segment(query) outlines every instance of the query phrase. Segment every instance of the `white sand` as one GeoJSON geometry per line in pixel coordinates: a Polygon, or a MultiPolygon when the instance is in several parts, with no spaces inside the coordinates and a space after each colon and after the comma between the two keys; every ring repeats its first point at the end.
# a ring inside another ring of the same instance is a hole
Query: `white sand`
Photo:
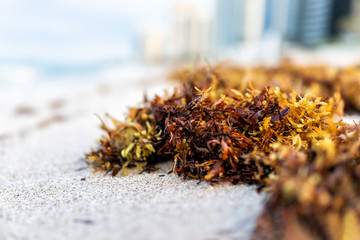
{"type": "Polygon", "coordinates": [[[171,84],[158,81],[153,83],[148,79],[143,79],[141,83],[134,81],[130,83],[109,81],[99,89],[97,81],[90,84],[54,84],[39,87],[18,98],[15,92],[1,97],[0,106],[4,110],[1,119],[0,135],[8,135],[0,140],[0,239],[185,239],[247,239],[250,235],[256,219],[262,208],[264,195],[257,194],[255,188],[242,185],[235,186],[227,184],[213,187],[208,184],[190,180],[185,181],[172,174],[161,177],[160,173],[167,172],[171,166],[164,164],[161,172],[123,177],[112,177],[101,174],[93,174],[86,166],[83,160],[83,153],[89,151],[101,133],[97,127],[99,122],[93,114],[108,112],[119,118],[123,118],[127,106],[139,102],[145,89],[151,93],[155,92],[162,93],[160,89],[171,84]],[[14,109],[20,105],[32,106],[36,111],[33,116],[21,116],[14,114],[14,109]],[[65,105],[57,109],[51,109],[48,103],[61,98],[65,105]],[[46,119],[51,119],[55,115],[62,115],[66,121],[46,124],[46,119]],[[11,98],[17,99],[12,105],[8,103],[11,98]]]}

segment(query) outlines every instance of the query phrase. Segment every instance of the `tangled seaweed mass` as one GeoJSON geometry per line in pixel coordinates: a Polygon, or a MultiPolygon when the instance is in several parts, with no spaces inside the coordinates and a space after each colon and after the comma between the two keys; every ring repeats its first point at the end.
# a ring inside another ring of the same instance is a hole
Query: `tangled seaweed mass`
{"type": "Polygon", "coordinates": [[[172,95],[162,97],[156,96],[152,101],[146,101],[142,107],[132,108],[125,122],[120,122],[112,118],[113,128],[101,124],[106,133],[100,140],[100,146],[87,155],[87,160],[95,170],[103,170],[115,175],[120,172],[124,175],[129,168],[136,167],[143,171],[154,169],[155,164],[164,161],[174,161],[173,172],[186,178],[192,178],[212,183],[223,181],[239,183],[255,184],[262,190],[270,193],[264,210],[258,221],[256,232],[252,239],[290,239],[296,233],[299,239],[360,239],[360,145],[360,128],[356,125],[345,124],[342,120],[344,106],[351,110],[360,110],[358,95],[353,91],[360,88],[360,71],[355,67],[340,70],[324,66],[302,67],[286,62],[275,69],[261,67],[248,69],[229,67],[201,67],[176,73],[175,77],[183,82],[183,86],[175,89],[172,95]],[[351,83],[352,89],[346,87],[351,83]]]}

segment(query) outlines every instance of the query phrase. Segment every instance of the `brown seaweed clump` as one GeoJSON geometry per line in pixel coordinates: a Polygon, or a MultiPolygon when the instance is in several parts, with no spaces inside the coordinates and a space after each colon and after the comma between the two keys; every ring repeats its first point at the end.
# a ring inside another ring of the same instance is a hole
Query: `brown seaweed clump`
{"type": "Polygon", "coordinates": [[[312,239],[343,240],[360,239],[360,129],[357,125],[341,127],[337,130],[337,134],[327,139],[328,144],[314,144],[305,151],[297,150],[289,146],[278,145],[270,157],[275,165],[281,166],[278,170],[276,176],[270,180],[268,186],[269,196],[264,210],[257,222],[257,226],[253,239],[258,240],[295,239],[308,240],[312,239]]]}
{"type": "Polygon", "coordinates": [[[287,239],[322,239],[326,240],[339,239],[347,240],[360,238],[360,126],[342,123],[344,104],[341,96],[345,97],[347,104],[357,111],[355,100],[357,96],[349,90],[339,88],[338,82],[345,81],[349,84],[358,81],[353,72],[357,68],[324,72],[324,68],[302,69],[292,65],[287,65],[270,71],[262,69],[245,76],[240,77],[238,83],[231,77],[235,70],[221,70],[217,68],[203,67],[176,76],[183,78],[183,86],[175,89],[173,94],[148,100],[139,108],[131,108],[126,120],[122,122],[108,116],[112,121],[112,128],[102,122],[102,128],[106,133],[99,141],[99,146],[87,155],[87,161],[96,170],[103,170],[114,175],[120,173],[125,176],[128,169],[136,167],[141,171],[152,171],[156,163],[167,161],[173,161],[173,172],[185,178],[191,178],[212,183],[221,181],[254,184],[269,194],[262,214],[258,220],[253,239],[287,239]],[[283,86],[283,79],[279,83],[280,87],[262,85],[269,83],[273,85],[281,76],[285,79],[299,79],[300,94],[283,86]],[[318,96],[314,90],[305,91],[305,86],[320,90],[318,96]]]}
{"type": "MultiPolygon", "coordinates": [[[[103,123],[102,127],[107,133],[100,141],[100,148],[92,151],[86,158],[96,170],[102,169],[115,175],[120,171],[124,173],[129,167],[136,166],[142,170],[150,169],[154,164],[160,161],[174,161],[173,171],[181,175],[201,180],[215,181],[222,180],[233,182],[257,183],[261,185],[266,183],[268,174],[273,170],[274,166],[269,165],[264,159],[272,152],[274,143],[279,143],[293,146],[299,149],[307,149],[313,141],[309,136],[327,128],[328,124],[342,114],[342,102],[338,93],[332,98],[318,98],[314,99],[307,96],[299,96],[294,92],[288,95],[283,93],[277,88],[266,88],[261,91],[257,90],[250,84],[248,91],[244,94],[235,89],[231,89],[227,95],[218,85],[225,84],[221,78],[216,79],[214,75],[208,74],[212,82],[211,86],[207,90],[202,86],[198,88],[190,81],[180,89],[176,89],[172,95],[161,98],[157,96],[151,101],[146,102],[143,108],[132,108],[126,122],[122,122],[112,119],[114,128],[109,128],[103,123]]],[[[338,122],[339,127],[344,123],[338,122]]]]}

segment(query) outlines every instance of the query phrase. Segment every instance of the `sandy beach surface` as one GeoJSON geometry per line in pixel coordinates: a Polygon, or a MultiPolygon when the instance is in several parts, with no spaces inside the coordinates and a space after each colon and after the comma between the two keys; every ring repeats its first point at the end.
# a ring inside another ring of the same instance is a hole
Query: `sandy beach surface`
{"type": "Polygon", "coordinates": [[[100,80],[72,83],[57,82],[42,84],[26,89],[18,89],[2,93],[0,104],[3,113],[0,119],[0,239],[189,239],[248,239],[254,227],[255,221],[262,208],[265,195],[257,193],[255,187],[225,184],[214,186],[192,180],[184,180],[173,174],[166,174],[171,168],[171,164],[162,164],[159,171],[154,173],[119,177],[104,176],[104,173],[92,173],[84,161],[84,153],[89,151],[91,147],[96,146],[96,139],[103,133],[98,129],[99,121],[94,113],[104,116],[106,112],[120,119],[124,119],[128,106],[141,102],[145,91],[150,98],[154,93],[163,94],[163,89],[175,85],[161,77],[162,69],[141,74],[135,78],[126,77],[113,79],[104,77],[100,80]]]}

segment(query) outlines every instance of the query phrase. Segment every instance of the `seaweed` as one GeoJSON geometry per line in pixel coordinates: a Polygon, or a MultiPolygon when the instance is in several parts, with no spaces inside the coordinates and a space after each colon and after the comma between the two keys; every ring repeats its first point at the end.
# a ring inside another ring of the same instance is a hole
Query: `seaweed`
{"type": "MultiPolygon", "coordinates": [[[[189,81],[180,88],[175,89],[172,95],[161,98],[157,96],[152,100],[146,101],[143,107],[131,109],[126,122],[120,122],[110,116],[114,128],[109,128],[103,122],[102,127],[107,134],[100,139],[100,147],[87,155],[87,159],[96,170],[102,169],[115,175],[120,171],[125,175],[127,168],[136,166],[141,170],[151,169],[152,165],[162,161],[174,161],[173,172],[186,177],[213,182],[222,181],[252,183],[262,185],[266,184],[267,177],[275,168],[263,160],[272,152],[274,143],[286,144],[295,146],[299,149],[307,149],[311,143],[310,134],[315,134],[325,128],[336,118],[342,115],[342,101],[338,93],[332,98],[319,98],[313,99],[308,96],[300,96],[294,92],[290,94],[283,94],[279,88],[268,87],[260,91],[255,89],[250,82],[247,92],[243,94],[235,89],[231,89],[227,95],[222,89],[226,89],[226,83],[220,77],[216,78],[209,69],[208,77],[212,79],[212,85],[202,84],[195,86],[194,81],[189,81]],[[219,83],[224,86],[219,89],[219,83]]],[[[344,125],[340,120],[338,126],[344,125]]]]}
{"type": "Polygon", "coordinates": [[[269,196],[264,209],[257,221],[257,226],[254,232],[253,239],[271,240],[280,239],[326,239],[331,240],[342,239],[346,240],[355,239],[360,239],[360,164],[360,129],[357,125],[340,127],[330,138],[323,140],[322,144],[314,144],[308,149],[304,151],[298,150],[286,145],[279,145],[272,154],[271,158],[274,164],[281,166],[274,177],[270,179],[267,189],[269,196]]]}
{"type": "Polygon", "coordinates": [[[360,132],[360,128],[356,123],[352,125],[344,123],[341,119],[345,109],[359,110],[356,91],[360,85],[357,68],[336,69],[324,66],[302,67],[287,62],[276,68],[259,67],[254,69],[213,67],[206,66],[179,72],[173,75],[184,84],[175,88],[172,94],[162,97],[156,96],[150,100],[146,99],[142,106],[131,108],[125,122],[121,122],[107,115],[113,124],[110,128],[102,121],[101,127],[106,133],[99,141],[99,146],[86,155],[88,163],[97,171],[102,170],[115,176],[119,173],[126,175],[129,168],[137,167],[139,172],[156,170],[156,163],[164,161],[173,161],[172,172],[186,179],[190,178],[213,183],[223,182],[253,184],[268,194],[265,206],[257,221],[257,226],[253,235],[253,240],[262,239],[360,239],[360,132]],[[352,90],[347,89],[348,84],[355,85],[352,90]]]}

